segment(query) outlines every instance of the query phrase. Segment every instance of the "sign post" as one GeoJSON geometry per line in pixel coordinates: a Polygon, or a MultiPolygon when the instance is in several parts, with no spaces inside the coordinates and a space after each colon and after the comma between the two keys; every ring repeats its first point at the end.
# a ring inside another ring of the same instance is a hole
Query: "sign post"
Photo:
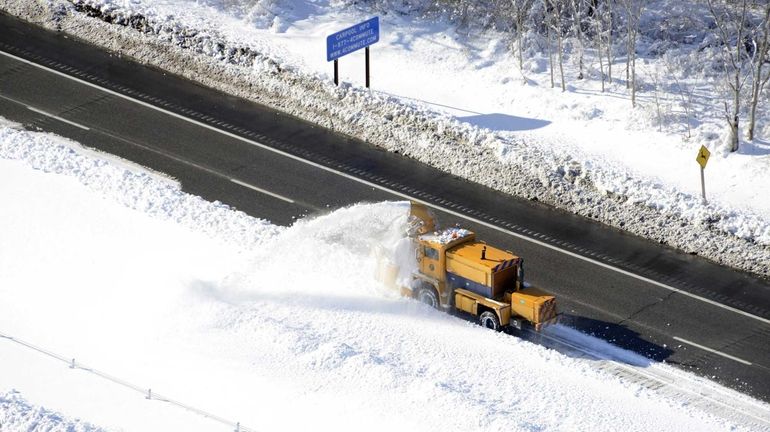
{"type": "Polygon", "coordinates": [[[370,64],[369,60],[370,56],[369,55],[370,51],[368,45],[365,49],[365,84],[366,88],[370,88],[370,64]]]}
{"type": "Polygon", "coordinates": [[[701,181],[702,189],[702,202],[705,206],[707,203],[705,189],[705,177],[704,173],[706,165],[710,156],[710,151],[706,147],[702,145],[696,157],[696,160],[700,166],[701,181]]]}
{"type": "Polygon", "coordinates": [[[365,59],[366,87],[370,88],[369,46],[379,41],[379,16],[368,20],[327,36],[327,61],[334,61],[334,81],[335,85],[339,85],[338,59],[343,56],[365,47],[365,59]]]}

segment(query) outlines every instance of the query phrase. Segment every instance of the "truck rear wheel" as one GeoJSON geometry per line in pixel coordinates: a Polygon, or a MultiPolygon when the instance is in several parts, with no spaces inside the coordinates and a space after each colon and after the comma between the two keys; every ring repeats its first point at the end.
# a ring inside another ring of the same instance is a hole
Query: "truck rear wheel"
{"type": "Polygon", "coordinates": [[[439,307],[439,301],[436,292],[433,288],[425,287],[420,288],[417,294],[417,300],[433,308],[438,309],[439,307]]]}
{"type": "Polygon", "coordinates": [[[479,317],[479,324],[484,327],[491,329],[495,331],[500,331],[501,329],[500,321],[495,313],[490,311],[484,311],[479,317]]]}

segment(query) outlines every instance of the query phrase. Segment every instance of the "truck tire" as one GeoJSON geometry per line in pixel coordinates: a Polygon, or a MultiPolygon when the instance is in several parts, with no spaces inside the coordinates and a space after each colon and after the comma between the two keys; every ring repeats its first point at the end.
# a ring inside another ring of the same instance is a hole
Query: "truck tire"
{"type": "Polygon", "coordinates": [[[436,291],[431,287],[423,287],[418,290],[417,295],[417,300],[435,309],[438,309],[440,305],[436,291]]]}
{"type": "Polygon", "coordinates": [[[491,311],[484,311],[479,317],[479,324],[483,327],[491,329],[495,331],[500,331],[501,329],[500,321],[495,313],[491,311]]]}

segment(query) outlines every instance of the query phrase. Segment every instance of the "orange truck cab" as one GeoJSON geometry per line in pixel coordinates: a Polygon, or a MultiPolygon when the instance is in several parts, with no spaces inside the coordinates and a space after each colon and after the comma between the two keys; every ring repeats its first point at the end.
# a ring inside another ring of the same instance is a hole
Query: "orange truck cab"
{"type": "Polygon", "coordinates": [[[525,287],[523,276],[523,259],[508,251],[501,250],[476,240],[474,233],[465,229],[453,227],[418,235],[416,256],[419,271],[414,274],[412,286],[404,290],[419,300],[434,307],[449,310],[459,310],[477,317],[481,325],[496,330],[509,326],[520,328],[526,321],[538,331],[543,325],[555,322],[557,315],[555,297],[533,287],[525,287]]]}

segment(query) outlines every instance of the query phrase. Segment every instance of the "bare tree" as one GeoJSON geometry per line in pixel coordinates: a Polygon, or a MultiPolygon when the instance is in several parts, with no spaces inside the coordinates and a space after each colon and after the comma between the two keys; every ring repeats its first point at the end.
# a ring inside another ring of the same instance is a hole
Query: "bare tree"
{"type": "Polygon", "coordinates": [[[591,14],[591,25],[593,26],[594,42],[598,55],[601,79],[601,89],[602,93],[605,92],[605,87],[606,77],[604,67],[604,60],[603,56],[604,46],[603,44],[604,40],[604,21],[600,13],[597,10],[597,13],[591,14]]]}
{"type": "Polygon", "coordinates": [[[543,0],[545,5],[544,20],[545,27],[546,33],[546,40],[547,52],[549,59],[550,85],[551,88],[554,88],[555,84],[554,79],[554,62],[553,55],[552,28],[550,24],[551,16],[548,6],[548,0],[543,0]]]}
{"type": "Polygon", "coordinates": [[[602,21],[606,23],[606,45],[605,43],[607,57],[608,71],[608,83],[612,83],[612,69],[613,59],[612,51],[613,13],[612,5],[613,0],[606,0],[604,3],[604,7],[602,10],[602,21]]]}
{"type": "Polygon", "coordinates": [[[762,91],[764,87],[770,79],[770,70],[766,73],[763,72],[764,67],[770,55],[770,1],[764,7],[762,19],[755,28],[751,40],[753,55],[751,58],[752,78],[751,95],[749,115],[749,121],[747,133],[747,139],[751,141],[754,139],[754,132],[756,124],[756,111],[762,91]]]}
{"type": "Polygon", "coordinates": [[[675,70],[671,62],[667,57],[666,61],[666,65],[668,76],[673,78],[677,88],[677,92],[681,101],[682,108],[685,110],[687,135],[687,139],[691,138],[691,118],[693,93],[691,88],[680,80],[678,76],[678,71],[675,70]]]}
{"type": "MultiPolygon", "coordinates": [[[[563,61],[563,44],[564,36],[562,16],[566,4],[566,0],[545,0],[547,3],[546,11],[548,12],[548,17],[547,22],[549,29],[549,35],[554,33],[557,43],[557,52],[560,74],[562,92],[566,91],[566,83],[564,78],[563,61]]],[[[551,72],[553,77],[553,60],[551,60],[551,72]]],[[[549,50],[551,44],[549,36],[549,50]]],[[[553,86],[553,79],[552,80],[552,88],[553,86]]]]}
{"type": "Polygon", "coordinates": [[[590,0],[588,16],[594,43],[597,51],[602,83],[602,92],[605,92],[605,82],[611,82],[612,72],[612,51],[611,47],[612,21],[612,17],[611,10],[612,0],[590,0]],[[607,58],[607,72],[605,75],[604,64],[604,56],[606,52],[607,58]]]}
{"type": "Polygon", "coordinates": [[[626,72],[626,87],[631,89],[631,98],[632,106],[636,108],[636,46],[639,29],[639,22],[644,6],[643,0],[620,0],[625,10],[626,18],[626,27],[627,35],[626,45],[627,49],[626,72]]]}
{"type": "Polygon", "coordinates": [[[659,132],[662,132],[664,123],[667,122],[662,109],[663,102],[665,102],[667,98],[665,96],[661,96],[662,88],[660,73],[655,67],[651,71],[642,68],[645,73],[649,76],[653,83],[653,99],[655,103],[656,115],[656,120],[659,132]]]}
{"type": "Polygon", "coordinates": [[[729,139],[730,151],[737,151],[739,144],[739,134],[740,94],[746,78],[742,76],[743,65],[746,54],[744,45],[748,16],[748,0],[707,0],[709,10],[715,21],[717,34],[723,48],[722,53],[724,61],[725,81],[732,94],[732,110],[725,101],[725,113],[729,128],[729,139]]]}
{"type": "Polygon", "coordinates": [[[572,13],[573,33],[577,43],[575,49],[578,59],[578,69],[579,67],[578,79],[581,80],[584,78],[583,68],[584,70],[584,35],[585,31],[584,26],[584,15],[589,7],[586,3],[586,0],[570,0],[571,12],[572,13]]]}
{"type": "Polygon", "coordinates": [[[528,17],[534,4],[534,0],[510,0],[509,8],[510,16],[513,22],[515,33],[519,66],[520,71],[523,73],[523,37],[527,30],[529,23],[528,17]]]}

